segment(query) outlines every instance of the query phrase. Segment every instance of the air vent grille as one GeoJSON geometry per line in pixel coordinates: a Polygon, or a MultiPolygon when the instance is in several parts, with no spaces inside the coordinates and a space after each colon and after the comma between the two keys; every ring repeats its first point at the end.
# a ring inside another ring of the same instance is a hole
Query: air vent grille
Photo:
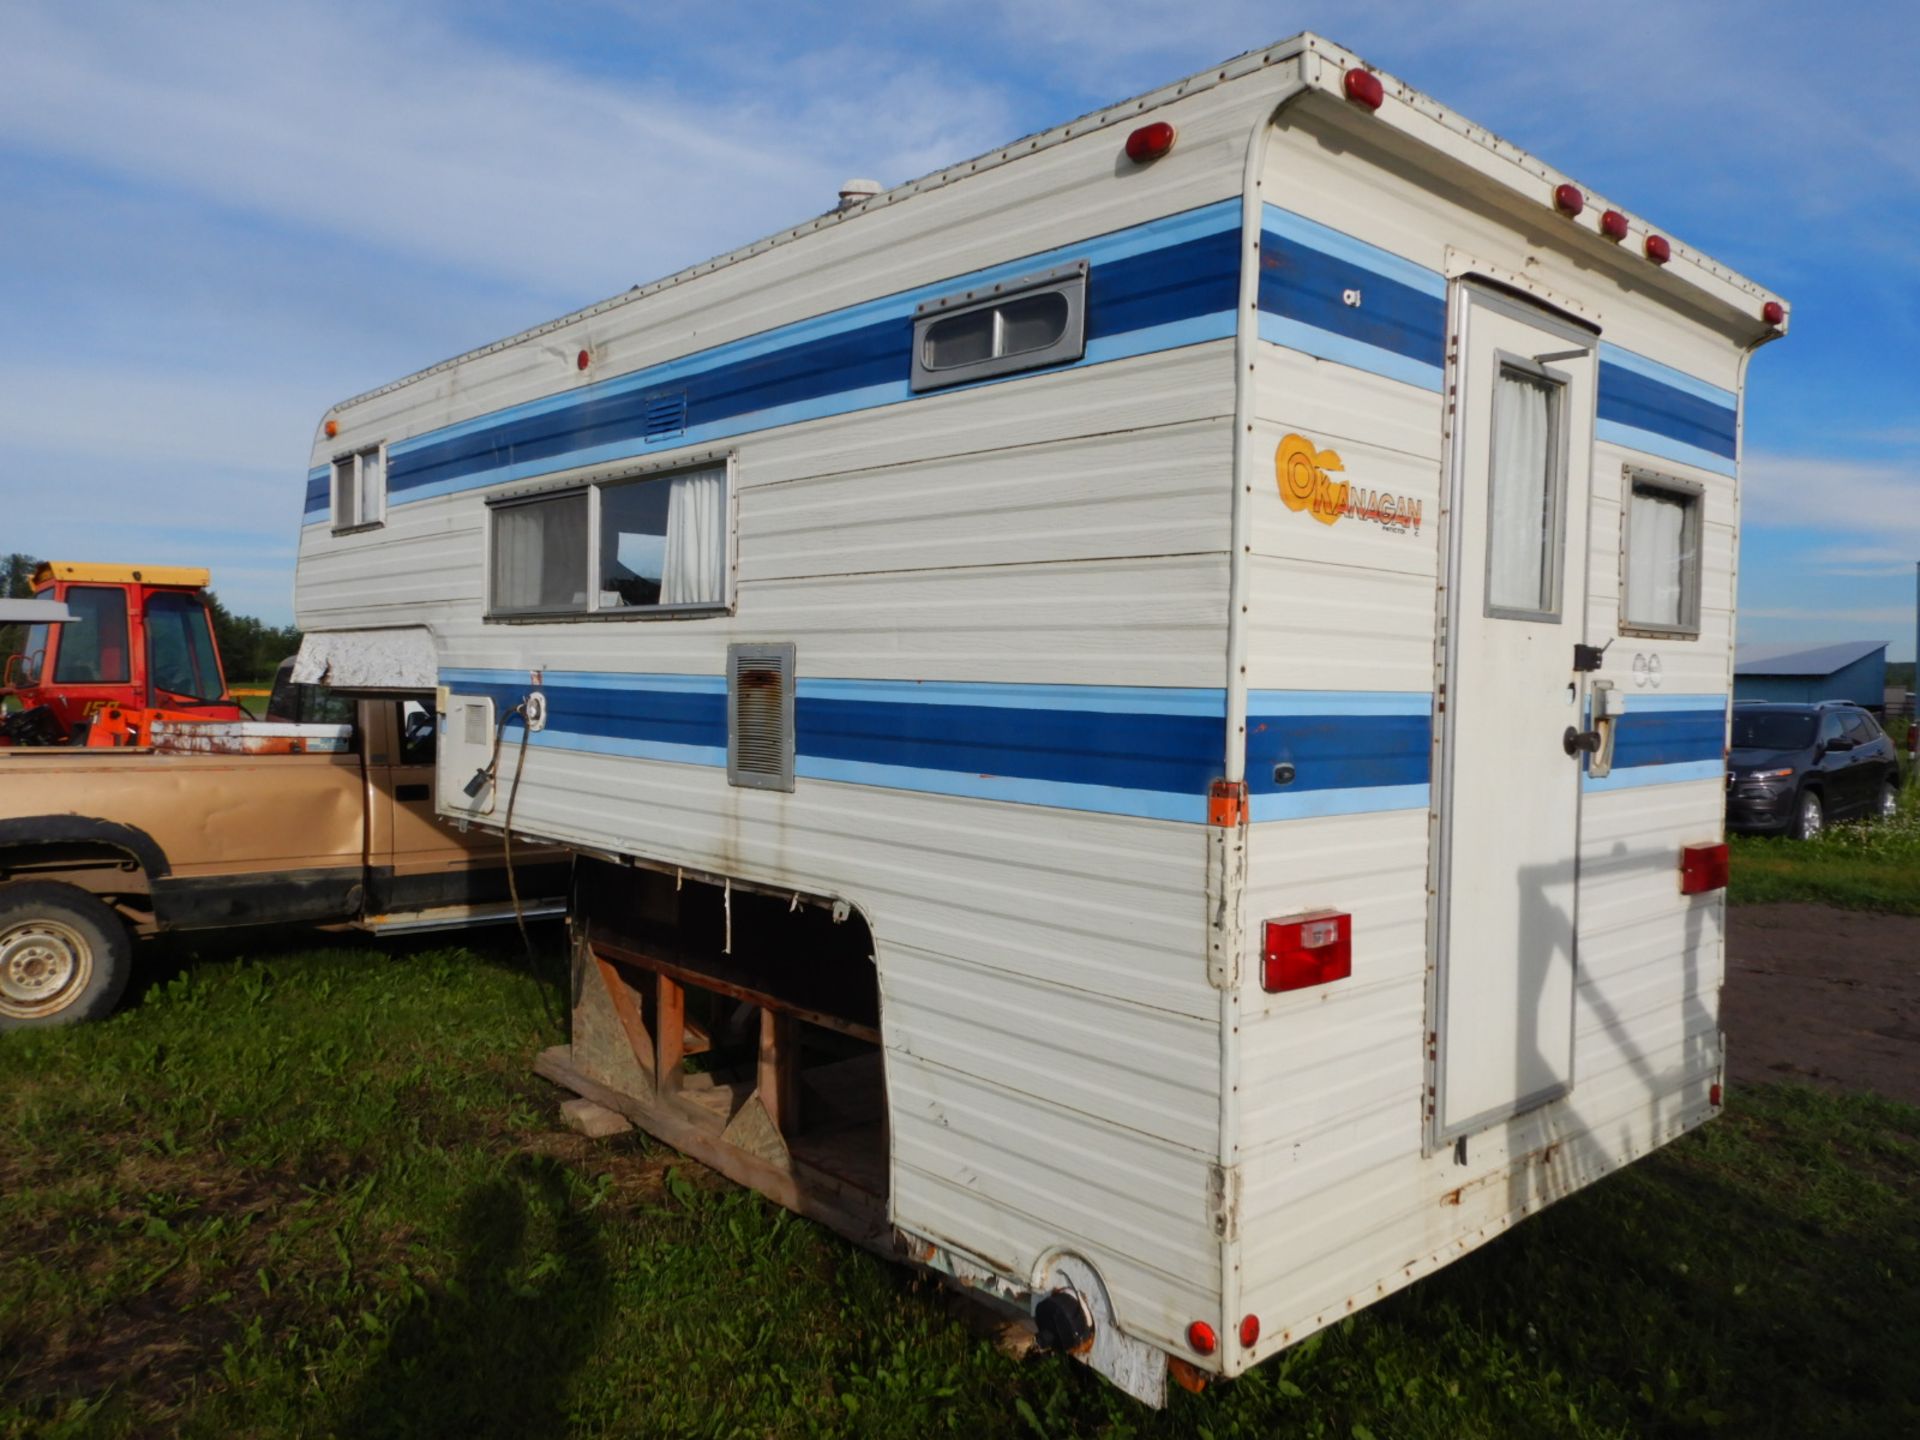
{"type": "Polygon", "coordinates": [[[647,443],[654,443],[683,435],[686,429],[687,411],[687,396],[685,391],[673,392],[657,392],[643,397],[644,438],[647,443]]]}
{"type": "Polygon", "coordinates": [[[728,649],[728,776],[735,786],[793,791],[795,645],[787,644],[734,644],[728,649]]]}

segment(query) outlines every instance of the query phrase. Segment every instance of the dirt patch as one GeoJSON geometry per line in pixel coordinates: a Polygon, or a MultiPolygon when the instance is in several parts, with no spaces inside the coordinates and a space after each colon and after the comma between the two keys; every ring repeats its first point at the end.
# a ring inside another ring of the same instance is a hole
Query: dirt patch
{"type": "Polygon", "coordinates": [[[1785,903],[1729,907],[1723,1015],[1732,1080],[1739,1085],[1794,1079],[1845,1090],[1866,1090],[1920,1106],[1920,917],[1872,914],[1808,904],[1785,903]]]}

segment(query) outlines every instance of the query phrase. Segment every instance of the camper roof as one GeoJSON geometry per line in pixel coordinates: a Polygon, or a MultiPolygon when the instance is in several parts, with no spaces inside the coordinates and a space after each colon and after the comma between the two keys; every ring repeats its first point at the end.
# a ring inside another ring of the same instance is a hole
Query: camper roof
{"type": "MultiPolygon", "coordinates": [[[[1246,52],[1170,84],[1108,106],[863,199],[854,199],[793,227],[487,345],[481,346],[340,402],[327,412],[327,417],[474,358],[506,349],[750,258],[781,245],[1094,131],[1136,121],[1141,114],[1284,63],[1304,59],[1303,80],[1336,95],[1348,69],[1363,68],[1380,82],[1385,103],[1376,118],[1428,146],[1467,163],[1487,177],[1551,206],[1557,186],[1578,182],[1407,84],[1370,66],[1352,52],[1313,33],[1303,32],[1266,47],[1246,52]]],[[[1782,306],[1779,329],[1785,324],[1782,298],[1699,252],[1669,238],[1670,258],[1663,266],[1668,276],[1752,313],[1758,333],[1762,311],[1770,302],[1782,306]]],[[[1584,186],[1584,214],[1567,222],[1600,236],[1602,215],[1624,215],[1630,236],[1651,236],[1655,227],[1584,186]]]]}

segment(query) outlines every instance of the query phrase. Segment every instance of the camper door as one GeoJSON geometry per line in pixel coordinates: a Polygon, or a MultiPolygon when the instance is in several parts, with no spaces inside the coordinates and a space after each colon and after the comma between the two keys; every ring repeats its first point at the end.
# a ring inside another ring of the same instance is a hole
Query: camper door
{"type": "Polygon", "coordinates": [[[1434,1142],[1465,1136],[1564,1095],[1572,1088],[1578,837],[1585,677],[1575,670],[1575,643],[1585,639],[1588,510],[1598,338],[1555,314],[1500,292],[1457,280],[1451,300],[1453,412],[1444,606],[1447,642],[1442,658],[1441,759],[1437,805],[1434,1142]]]}

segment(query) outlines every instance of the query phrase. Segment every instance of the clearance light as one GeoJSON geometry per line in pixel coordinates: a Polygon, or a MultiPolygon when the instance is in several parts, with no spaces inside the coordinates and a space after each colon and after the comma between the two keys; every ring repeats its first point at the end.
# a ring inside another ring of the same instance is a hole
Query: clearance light
{"type": "Polygon", "coordinates": [[[1724,843],[1687,846],[1682,851],[1680,873],[1680,890],[1683,895],[1694,895],[1725,889],[1729,882],[1729,847],[1724,843]]]}
{"type": "Polygon", "coordinates": [[[1212,1355],[1217,1347],[1217,1338],[1214,1329],[1204,1321],[1197,1320],[1188,1325],[1187,1338],[1190,1345],[1195,1352],[1202,1355],[1212,1355]]]}
{"type": "Polygon", "coordinates": [[[1721,1108],[1723,1095],[1720,1083],[1716,1082],[1710,1086],[1709,1099],[1710,1106],[1716,1109],[1721,1108]]]}
{"type": "Polygon", "coordinates": [[[1766,324],[1777,327],[1783,324],[1785,319],[1785,312],[1784,307],[1780,302],[1770,300],[1763,305],[1762,312],[1762,318],[1766,324]]]}
{"type": "Polygon", "coordinates": [[[329,439],[337,437],[339,430],[339,422],[335,419],[328,419],[325,423],[324,430],[326,435],[329,439]]]}
{"type": "Polygon", "coordinates": [[[1576,186],[1570,183],[1562,183],[1554,190],[1554,201],[1556,208],[1569,217],[1576,217],[1584,211],[1585,200],[1583,192],[1576,186]]]}
{"type": "Polygon", "coordinates": [[[1362,68],[1356,67],[1346,70],[1343,81],[1345,94],[1350,100],[1376,112],[1384,101],[1384,90],[1381,82],[1376,75],[1362,68]]]}
{"type": "Polygon", "coordinates": [[[1647,259],[1656,264],[1661,265],[1667,264],[1671,257],[1671,246],[1666,238],[1655,234],[1649,234],[1644,243],[1644,252],[1647,259]]]}
{"type": "Polygon", "coordinates": [[[1266,922],[1262,969],[1262,988],[1271,994],[1316,986],[1347,977],[1351,974],[1351,919],[1349,914],[1325,911],[1266,922]]]}
{"type": "Polygon", "coordinates": [[[1245,1315],[1239,1325],[1239,1338],[1242,1348],[1251,1349],[1258,1340],[1260,1333],[1260,1322],[1258,1316],[1254,1314],[1245,1315]]]}
{"type": "Polygon", "coordinates": [[[1621,212],[1610,209],[1603,212],[1600,224],[1601,233],[1607,238],[1617,241],[1624,240],[1627,236],[1629,227],[1627,217],[1621,212]]]}
{"type": "Polygon", "coordinates": [[[1177,133],[1174,126],[1163,121],[1152,123],[1134,130],[1128,137],[1125,147],[1126,156],[1136,164],[1144,164],[1163,157],[1173,148],[1177,133]]]}
{"type": "Polygon", "coordinates": [[[576,369],[583,372],[588,369],[591,362],[590,351],[581,348],[576,357],[576,369]]]}

